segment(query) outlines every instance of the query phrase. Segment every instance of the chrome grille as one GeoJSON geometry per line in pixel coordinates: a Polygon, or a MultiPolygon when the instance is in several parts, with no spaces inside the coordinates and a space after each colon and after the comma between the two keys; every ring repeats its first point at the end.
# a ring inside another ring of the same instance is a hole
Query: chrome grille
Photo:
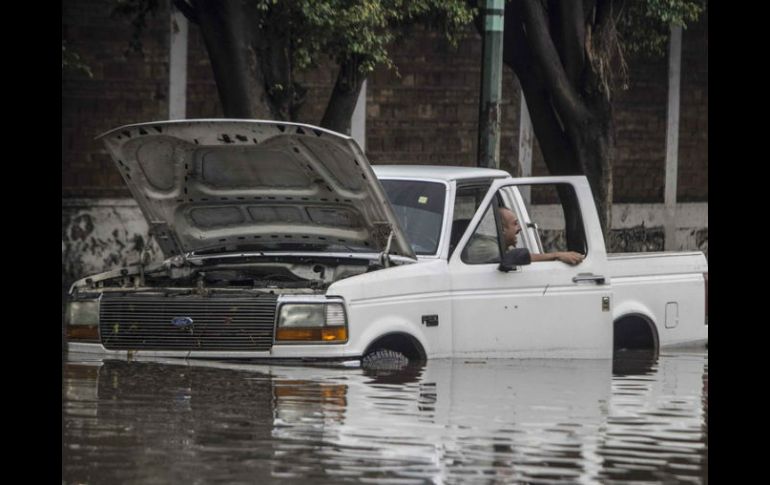
{"type": "Polygon", "coordinates": [[[105,348],[112,350],[175,350],[186,351],[195,350],[218,351],[267,351],[272,347],[277,296],[273,295],[227,296],[189,296],[112,295],[106,294],[101,299],[99,324],[101,341],[105,348]]]}

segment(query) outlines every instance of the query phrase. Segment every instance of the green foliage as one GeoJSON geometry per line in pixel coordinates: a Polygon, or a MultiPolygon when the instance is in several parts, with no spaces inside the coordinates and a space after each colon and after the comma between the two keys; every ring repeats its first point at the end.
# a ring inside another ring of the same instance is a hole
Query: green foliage
{"type": "Polygon", "coordinates": [[[707,0],[647,0],[643,1],[633,0],[626,3],[625,7],[619,13],[617,24],[625,52],[645,56],[664,56],[666,53],[671,25],[679,25],[686,29],[688,23],[696,22],[707,6],[707,0]]]}
{"type": "Polygon", "coordinates": [[[93,74],[90,68],[72,48],[68,46],[66,41],[62,40],[62,72],[77,72],[85,74],[90,78],[93,78],[93,74]]]}
{"type": "Polygon", "coordinates": [[[423,25],[442,31],[449,42],[456,46],[465,25],[472,21],[474,11],[462,0],[307,0],[292,2],[280,6],[270,0],[260,0],[260,7],[265,13],[282,7],[284,11],[283,23],[289,27],[293,35],[293,61],[296,68],[301,69],[312,67],[325,57],[329,57],[338,63],[357,61],[361,73],[366,74],[374,70],[379,64],[394,68],[389,49],[393,42],[409,32],[409,28],[415,25],[423,25]]]}

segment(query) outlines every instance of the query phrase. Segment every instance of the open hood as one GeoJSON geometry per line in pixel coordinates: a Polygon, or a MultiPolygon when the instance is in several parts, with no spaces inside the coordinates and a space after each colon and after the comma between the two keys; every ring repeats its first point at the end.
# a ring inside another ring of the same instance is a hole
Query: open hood
{"type": "Polygon", "coordinates": [[[266,251],[383,252],[391,239],[389,253],[416,258],[390,206],[386,195],[359,146],[350,137],[312,126],[272,121],[232,120],[185,120],[136,124],[115,129],[100,136],[116,163],[120,172],[147,219],[152,234],[167,257],[194,252],[266,251]]]}

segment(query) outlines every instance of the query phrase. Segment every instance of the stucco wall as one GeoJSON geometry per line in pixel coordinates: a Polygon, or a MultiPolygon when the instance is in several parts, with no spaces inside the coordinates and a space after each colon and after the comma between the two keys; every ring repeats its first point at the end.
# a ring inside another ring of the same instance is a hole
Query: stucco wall
{"type": "MultiPolygon", "coordinates": [[[[664,251],[665,235],[664,226],[664,204],[634,204],[614,203],[613,208],[611,229],[607,245],[609,252],[635,252],[664,251]]],[[[674,250],[688,251],[692,250],[703,251],[708,258],[708,203],[681,203],[677,204],[675,221],[676,229],[674,250]]],[[[560,205],[532,205],[531,216],[541,230],[546,247],[555,239],[555,246],[561,248],[566,247],[562,230],[563,224],[560,205]]]]}
{"type": "Polygon", "coordinates": [[[142,249],[146,247],[152,259],[156,260],[161,259],[161,253],[154,241],[148,241],[148,225],[134,199],[65,199],[62,208],[62,285],[67,286],[77,279],[95,273],[126,266],[138,262],[142,249]]]}

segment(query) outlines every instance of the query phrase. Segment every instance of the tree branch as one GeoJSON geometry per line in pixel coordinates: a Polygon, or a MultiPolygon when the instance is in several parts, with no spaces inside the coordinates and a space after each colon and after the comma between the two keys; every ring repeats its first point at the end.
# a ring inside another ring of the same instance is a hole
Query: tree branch
{"type": "Polygon", "coordinates": [[[196,24],[199,24],[199,19],[197,13],[189,3],[185,0],[172,0],[174,5],[187,19],[189,21],[196,24]]]}
{"type": "Polygon", "coordinates": [[[596,32],[599,32],[606,28],[610,22],[614,22],[612,15],[614,2],[611,0],[598,0],[596,6],[596,15],[594,23],[596,32]]]}
{"type": "Polygon", "coordinates": [[[574,0],[551,0],[549,10],[555,27],[551,34],[568,78],[573,88],[578,91],[580,80],[585,64],[585,55],[583,47],[586,34],[582,2],[574,0]]]}
{"type": "Polygon", "coordinates": [[[562,65],[557,51],[550,36],[549,30],[545,18],[545,13],[542,6],[538,0],[523,0],[519,3],[521,15],[526,31],[526,35],[533,52],[533,58],[537,60],[539,67],[543,70],[544,80],[552,96],[554,103],[563,119],[567,118],[572,122],[579,122],[589,117],[589,112],[582,103],[577,93],[573,88],[562,65]]]}
{"type": "Polygon", "coordinates": [[[320,125],[325,128],[341,133],[350,134],[352,116],[364,81],[367,77],[359,71],[360,60],[357,56],[345,60],[340,63],[337,79],[320,125]]]}
{"type": "Polygon", "coordinates": [[[593,25],[594,21],[594,18],[596,3],[597,0],[583,0],[582,5],[583,3],[583,18],[584,24],[589,25],[593,25]]]}
{"type": "Polygon", "coordinates": [[[583,95],[588,98],[594,97],[598,95],[610,100],[614,75],[617,70],[623,80],[627,79],[627,67],[616,30],[617,18],[614,17],[616,4],[615,0],[597,0],[592,20],[588,25],[588,30],[583,46],[588,65],[585,72],[586,78],[585,84],[589,91],[584,91],[583,95]]]}
{"type": "Polygon", "coordinates": [[[574,152],[560,122],[555,113],[542,71],[534,60],[521,20],[512,12],[505,14],[503,59],[506,64],[513,68],[519,80],[526,99],[534,130],[550,174],[557,175],[572,175],[582,173],[574,152]]]}
{"type": "Polygon", "coordinates": [[[252,17],[247,14],[248,5],[238,0],[213,1],[205,0],[194,0],[193,6],[199,14],[201,33],[208,53],[224,116],[230,118],[257,118],[266,119],[271,117],[271,111],[264,92],[264,76],[257,64],[250,42],[248,23],[252,17]]]}

